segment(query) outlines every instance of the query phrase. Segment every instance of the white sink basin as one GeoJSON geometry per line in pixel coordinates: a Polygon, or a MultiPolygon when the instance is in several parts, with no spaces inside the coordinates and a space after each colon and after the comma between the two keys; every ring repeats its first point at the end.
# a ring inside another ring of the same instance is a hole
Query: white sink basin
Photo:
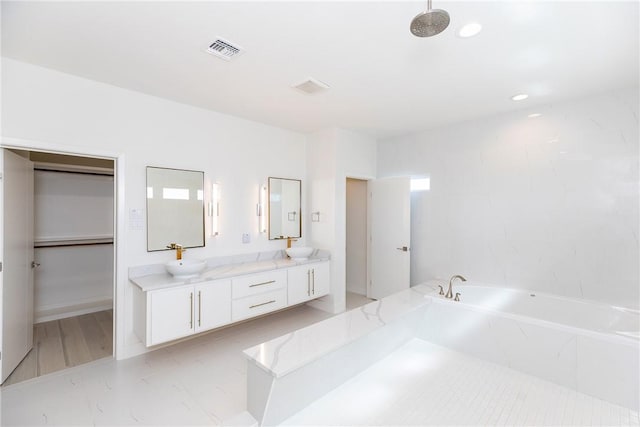
{"type": "Polygon", "coordinates": [[[177,278],[190,278],[198,276],[206,267],[206,262],[198,260],[192,259],[183,259],[181,260],[174,260],[169,262],[165,264],[167,271],[172,275],[177,278]]]}
{"type": "Polygon", "coordinates": [[[285,249],[288,256],[294,260],[305,260],[313,253],[313,248],[309,247],[293,247],[285,249]]]}

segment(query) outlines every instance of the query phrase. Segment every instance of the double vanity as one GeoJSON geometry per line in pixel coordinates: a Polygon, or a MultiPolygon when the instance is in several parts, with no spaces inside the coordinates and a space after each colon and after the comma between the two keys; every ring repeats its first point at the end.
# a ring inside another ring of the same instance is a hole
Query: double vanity
{"type": "Polygon", "coordinates": [[[315,251],[307,258],[290,259],[283,251],[270,252],[232,257],[213,258],[206,261],[205,270],[197,276],[186,278],[175,277],[167,272],[165,265],[156,265],[130,268],[129,279],[134,285],[134,331],[147,347],[167,342],[238,322],[325,296],[330,293],[330,269],[329,254],[322,251],[315,251]]]}
{"type": "MultiPolygon", "coordinates": [[[[260,185],[260,197],[256,209],[260,224],[259,233],[266,233],[269,240],[287,240],[287,251],[276,251],[231,257],[219,257],[202,261],[181,258],[184,248],[205,247],[205,221],[210,221],[210,237],[218,236],[219,197],[219,183],[212,183],[211,195],[205,193],[204,172],[148,166],[147,171],[147,252],[176,250],[176,260],[165,264],[137,267],[129,269],[129,279],[134,285],[134,332],[147,347],[153,346],[238,322],[318,298],[330,293],[329,253],[300,247],[291,247],[291,242],[302,238],[301,180],[269,177],[268,186],[260,185]]],[[[249,233],[243,235],[243,243],[249,243],[249,233]]]]}

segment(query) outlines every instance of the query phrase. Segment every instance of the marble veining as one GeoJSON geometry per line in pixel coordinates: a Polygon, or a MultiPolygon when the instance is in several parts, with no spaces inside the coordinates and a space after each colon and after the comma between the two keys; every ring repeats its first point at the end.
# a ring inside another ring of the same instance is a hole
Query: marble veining
{"type": "Polygon", "coordinates": [[[282,376],[311,362],[374,331],[389,322],[415,310],[428,305],[431,301],[427,294],[432,290],[426,286],[418,286],[397,293],[378,301],[371,302],[357,310],[352,310],[335,316],[318,323],[244,350],[246,357],[277,378],[282,376]]]}
{"type": "Polygon", "coordinates": [[[284,251],[275,251],[210,258],[206,260],[207,264],[206,270],[197,277],[188,279],[174,277],[167,272],[163,264],[133,267],[129,269],[129,280],[144,291],[160,289],[187,284],[194,284],[202,282],[256,273],[300,265],[330,260],[329,252],[316,249],[307,260],[293,260],[287,257],[284,251]]]}

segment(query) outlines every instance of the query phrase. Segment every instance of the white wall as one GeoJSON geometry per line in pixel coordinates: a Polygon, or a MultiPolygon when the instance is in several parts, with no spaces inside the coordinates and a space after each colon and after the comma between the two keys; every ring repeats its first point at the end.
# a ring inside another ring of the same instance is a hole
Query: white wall
{"type": "Polygon", "coordinates": [[[34,232],[36,241],[51,240],[59,240],[83,238],[94,238],[113,237],[113,176],[36,170],[34,174],[34,232]]]}
{"type": "MultiPolygon", "coordinates": [[[[125,271],[131,266],[166,262],[174,255],[169,252],[147,253],[145,230],[129,229],[128,212],[132,209],[145,209],[145,166],[150,165],[205,171],[205,180],[219,182],[221,186],[220,236],[206,238],[206,247],[190,249],[184,257],[205,258],[215,256],[285,248],[282,241],[268,241],[267,236],[259,233],[256,212],[259,184],[266,184],[268,175],[305,180],[305,135],[145,95],[2,57],[2,137],[37,141],[45,147],[49,144],[79,150],[103,151],[124,156],[125,174],[126,249],[124,265],[117,266],[125,271]],[[241,244],[242,232],[251,232],[252,244],[241,244]]],[[[124,290],[125,311],[119,313],[122,330],[116,331],[125,343],[118,351],[118,357],[126,357],[146,350],[132,331],[132,285],[126,280],[118,280],[117,286],[124,290]]]]}
{"type": "Polygon", "coordinates": [[[378,176],[409,175],[426,175],[431,177],[431,191],[413,195],[412,266],[412,283],[416,284],[432,278],[446,278],[457,273],[464,274],[470,280],[638,307],[639,296],[639,258],[638,87],[627,90],[483,119],[380,142],[378,156],[378,176]],[[526,118],[529,113],[542,112],[539,118],[526,118]]]}
{"type": "Polygon", "coordinates": [[[113,293],[113,244],[73,246],[58,246],[66,240],[106,238],[113,238],[113,176],[35,170],[34,175],[34,229],[36,248],[33,256],[40,265],[34,272],[34,310],[36,322],[78,314],[78,310],[85,312],[96,311],[112,307],[113,293]],[[38,247],[41,242],[53,242],[56,246],[38,247]]]}
{"type": "Polygon", "coordinates": [[[328,311],[339,312],[345,310],[346,272],[346,177],[370,179],[376,177],[376,139],[345,130],[335,128],[322,131],[309,136],[307,147],[307,172],[311,187],[309,212],[321,212],[320,222],[311,223],[310,228],[311,244],[315,247],[331,250],[331,295],[309,304],[328,311]]]}
{"type": "Polygon", "coordinates": [[[367,274],[367,180],[347,179],[346,188],[346,288],[348,292],[352,292],[366,296],[367,292],[366,280],[367,274]]]}

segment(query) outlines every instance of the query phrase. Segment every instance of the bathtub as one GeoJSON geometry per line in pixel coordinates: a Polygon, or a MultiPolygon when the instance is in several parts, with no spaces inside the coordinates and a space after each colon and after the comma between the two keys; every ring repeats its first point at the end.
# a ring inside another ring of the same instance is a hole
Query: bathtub
{"type": "Polygon", "coordinates": [[[640,340],[640,311],[632,309],[608,305],[589,301],[579,300],[530,291],[484,286],[463,285],[455,287],[455,292],[459,292],[461,301],[466,304],[502,313],[506,316],[516,317],[521,316],[530,318],[532,322],[545,323],[551,323],[560,328],[569,329],[573,328],[606,334],[613,334],[640,340]]]}
{"type": "MultiPolygon", "coordinates": [[[[470,284],[454,286],[454,292],[460,292],[460,302],[444,298],[434,290],[429,293],[433,301],[425,311],[418,335],[422,339],[509,367],[637,411],[639,407],[640,315],[636,310],[535,292],[470,284]]],[[[432,283],[420,286],[433,289],[432,283]]]]}

